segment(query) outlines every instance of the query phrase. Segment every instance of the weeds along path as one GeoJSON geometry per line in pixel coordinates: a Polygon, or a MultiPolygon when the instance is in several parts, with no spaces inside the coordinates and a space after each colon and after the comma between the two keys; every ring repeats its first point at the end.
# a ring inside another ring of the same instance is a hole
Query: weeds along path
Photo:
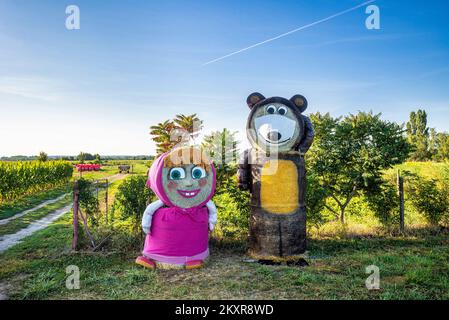
{"type": "Polygon", "coordinates": [[[43,218],[39,220],[33,222],[29,224],[26,228],[22,229],[17,232],[13,234],[9,234],[1,237],[0,240],[0,253],[1,253],[13,246],[19,242],[26,237],[31,235],[37,231],[45,228],[54,221],[63,215],[71,210],[73,204],[69,204],[49,214],[43,218]]]}
{"type": "MultiPolygon", "coordinates": [[[[23,211],[8,218],[2,219],[0,221],[0,226],[7,224],[13,220],[20,218],[28,214],[36,211],[48,205],[52,204],[61,200],[69,194],[70,193],[66,193],[56,198],[47,200],[32,208],[23,211]]],[[[127,177],[129,175],[125,174],[119,174],[121,173],[106,177],[108,179],[109,183],[112,183],[116,181],[127,177]]]]}
{"type": "Polygon", "coordinates": [[[114,182],[125,178],[129,176],[129,174],[123,174],[120,173],[107,177],[109,185],[110,184],[114,182]]]}
{"type": "MultiPolygon", "coordinates": [[[[53,211],[40,219],[29,223],[26,227],[19,230],[17,232],[0,236],[0,253],[5,251],[20,242],[20,241],[36,232],[45,228],[60,217],[72,210],[72,203],[70,203],[53,211]]],[[[0,225],[4,225],[15,222],[14,219],[22,217],[51,205],[61,200],[69,194],[67,193],[55,199],[46,201],[35,207],[24,211],[10,218],[6,219],[0,221],[0,225]]],[[[123,179],[129,176],[128,174],[116,174],[107,178],[110,184],[123,179]]]]}
{"type": "Polygon", "coordinates": [[[28,209],[20,213],[5,219],[1,220],[0,221],[0,226],[8,223],[11,221],[24,216],[25,215],[29,213],[31,213],[40,209],[46,206],[47,205],[52,204],[64,198],[67,194],[64,194],[54,199],[47,200],[36,206],[34,208],[28,209]]]}

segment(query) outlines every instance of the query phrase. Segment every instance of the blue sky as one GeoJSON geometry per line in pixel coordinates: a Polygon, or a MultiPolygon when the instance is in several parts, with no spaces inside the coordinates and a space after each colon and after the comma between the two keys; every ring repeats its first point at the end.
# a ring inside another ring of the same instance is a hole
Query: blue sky
{"type": "Polygon", "coordinates": [[[336,117],[360,110],[382,112],[384,118],[402,123],[406,121],[410,112],[423,107],[429,112],[429,125],[441,131],[449,131],[449,4],[446,0],[434,1],[377,0],[381,15],[381,30],[369,30],[365,28],[366,10],[362,8],[326,22],[208,65],[203,64],[209,61],[360,4],[362,0],[235,1],[100,1],[0,0],[0,155],[35,154],[42,150],[50,154],[76,154],[81,151],[104,154],[154,154],[154,145],[148,133],[150,126],[180,113],[197,113],[205,123],[204,133],[225,127],[243,132],[248,111],[245,101],[249,93],[257,90],[267,96],[283,96],[288,98],[299,92],[309,99],[309,112],[329,112],[336,117]],[[72,4],[78,5],[81,12],[81,30],[65,29],[65,7],[72,4]]]}

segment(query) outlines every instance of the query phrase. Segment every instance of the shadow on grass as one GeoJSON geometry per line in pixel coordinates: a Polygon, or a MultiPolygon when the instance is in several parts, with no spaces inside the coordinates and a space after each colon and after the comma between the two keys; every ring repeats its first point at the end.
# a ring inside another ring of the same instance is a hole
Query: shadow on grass
{"type": "MultiPolygon", "coordinates": [[[[368,250],[370,251],[415,248],[423,248],[446,244],[449,245],[449,229],[443,228],[422,227],[407,231],[405,234],[378,236],[380,235],[372,236],[348,235],[342,239],[328,238],[308,238],[307,252],[312,255],[318,254],[322,255],[333,256],[343,253],[368,250]]],[[[245,254],[248,249],[248,243],[247,239],[226,239],[214,237],[210,239],[210,246],[215,249],[240,254],[245,254]]]]}
{"type": "Polygon", "coordinates": [[[449,233],[447,229],[428,228],[415,229],[405,233],[404,235],[390,236],[360,236],[354,235],[339,239],[327,238],[313,238],[308,241],[308,250],[312,253],[318,252],[322,254],[333,256],[344,252],[357,251],[369,251],[371,252],[379,250],[389,250],[415,248],[429,248],[440,245],[449,245],[449,233]]]}

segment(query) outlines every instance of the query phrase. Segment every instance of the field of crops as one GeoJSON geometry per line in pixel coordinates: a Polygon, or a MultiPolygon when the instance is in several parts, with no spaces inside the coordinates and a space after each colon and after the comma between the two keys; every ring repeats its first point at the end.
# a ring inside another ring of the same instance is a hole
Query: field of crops
{"type": "Polygon", "coordinates": [[[26,195],[53,188],[69,181],[73,173],[73,167],[71,163],[63,161],[49,161],[45,162],[35,161],[29,161],[25,162],[0,162],[0,203],[14,200],[26,195]]]}

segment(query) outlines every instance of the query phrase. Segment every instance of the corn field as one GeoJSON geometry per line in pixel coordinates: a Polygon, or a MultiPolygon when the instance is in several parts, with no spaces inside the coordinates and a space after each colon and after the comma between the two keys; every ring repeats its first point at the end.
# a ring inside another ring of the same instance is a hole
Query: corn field
{"type": "Polygon", "coordinates": [[[0,203],[14,200],[23,196],[50,189],[68,182],[73,173],[73,165],[64,161],[49,161],[45,162],[35,161],[25,161],[23,162],[0,162],[0,203]]]}

